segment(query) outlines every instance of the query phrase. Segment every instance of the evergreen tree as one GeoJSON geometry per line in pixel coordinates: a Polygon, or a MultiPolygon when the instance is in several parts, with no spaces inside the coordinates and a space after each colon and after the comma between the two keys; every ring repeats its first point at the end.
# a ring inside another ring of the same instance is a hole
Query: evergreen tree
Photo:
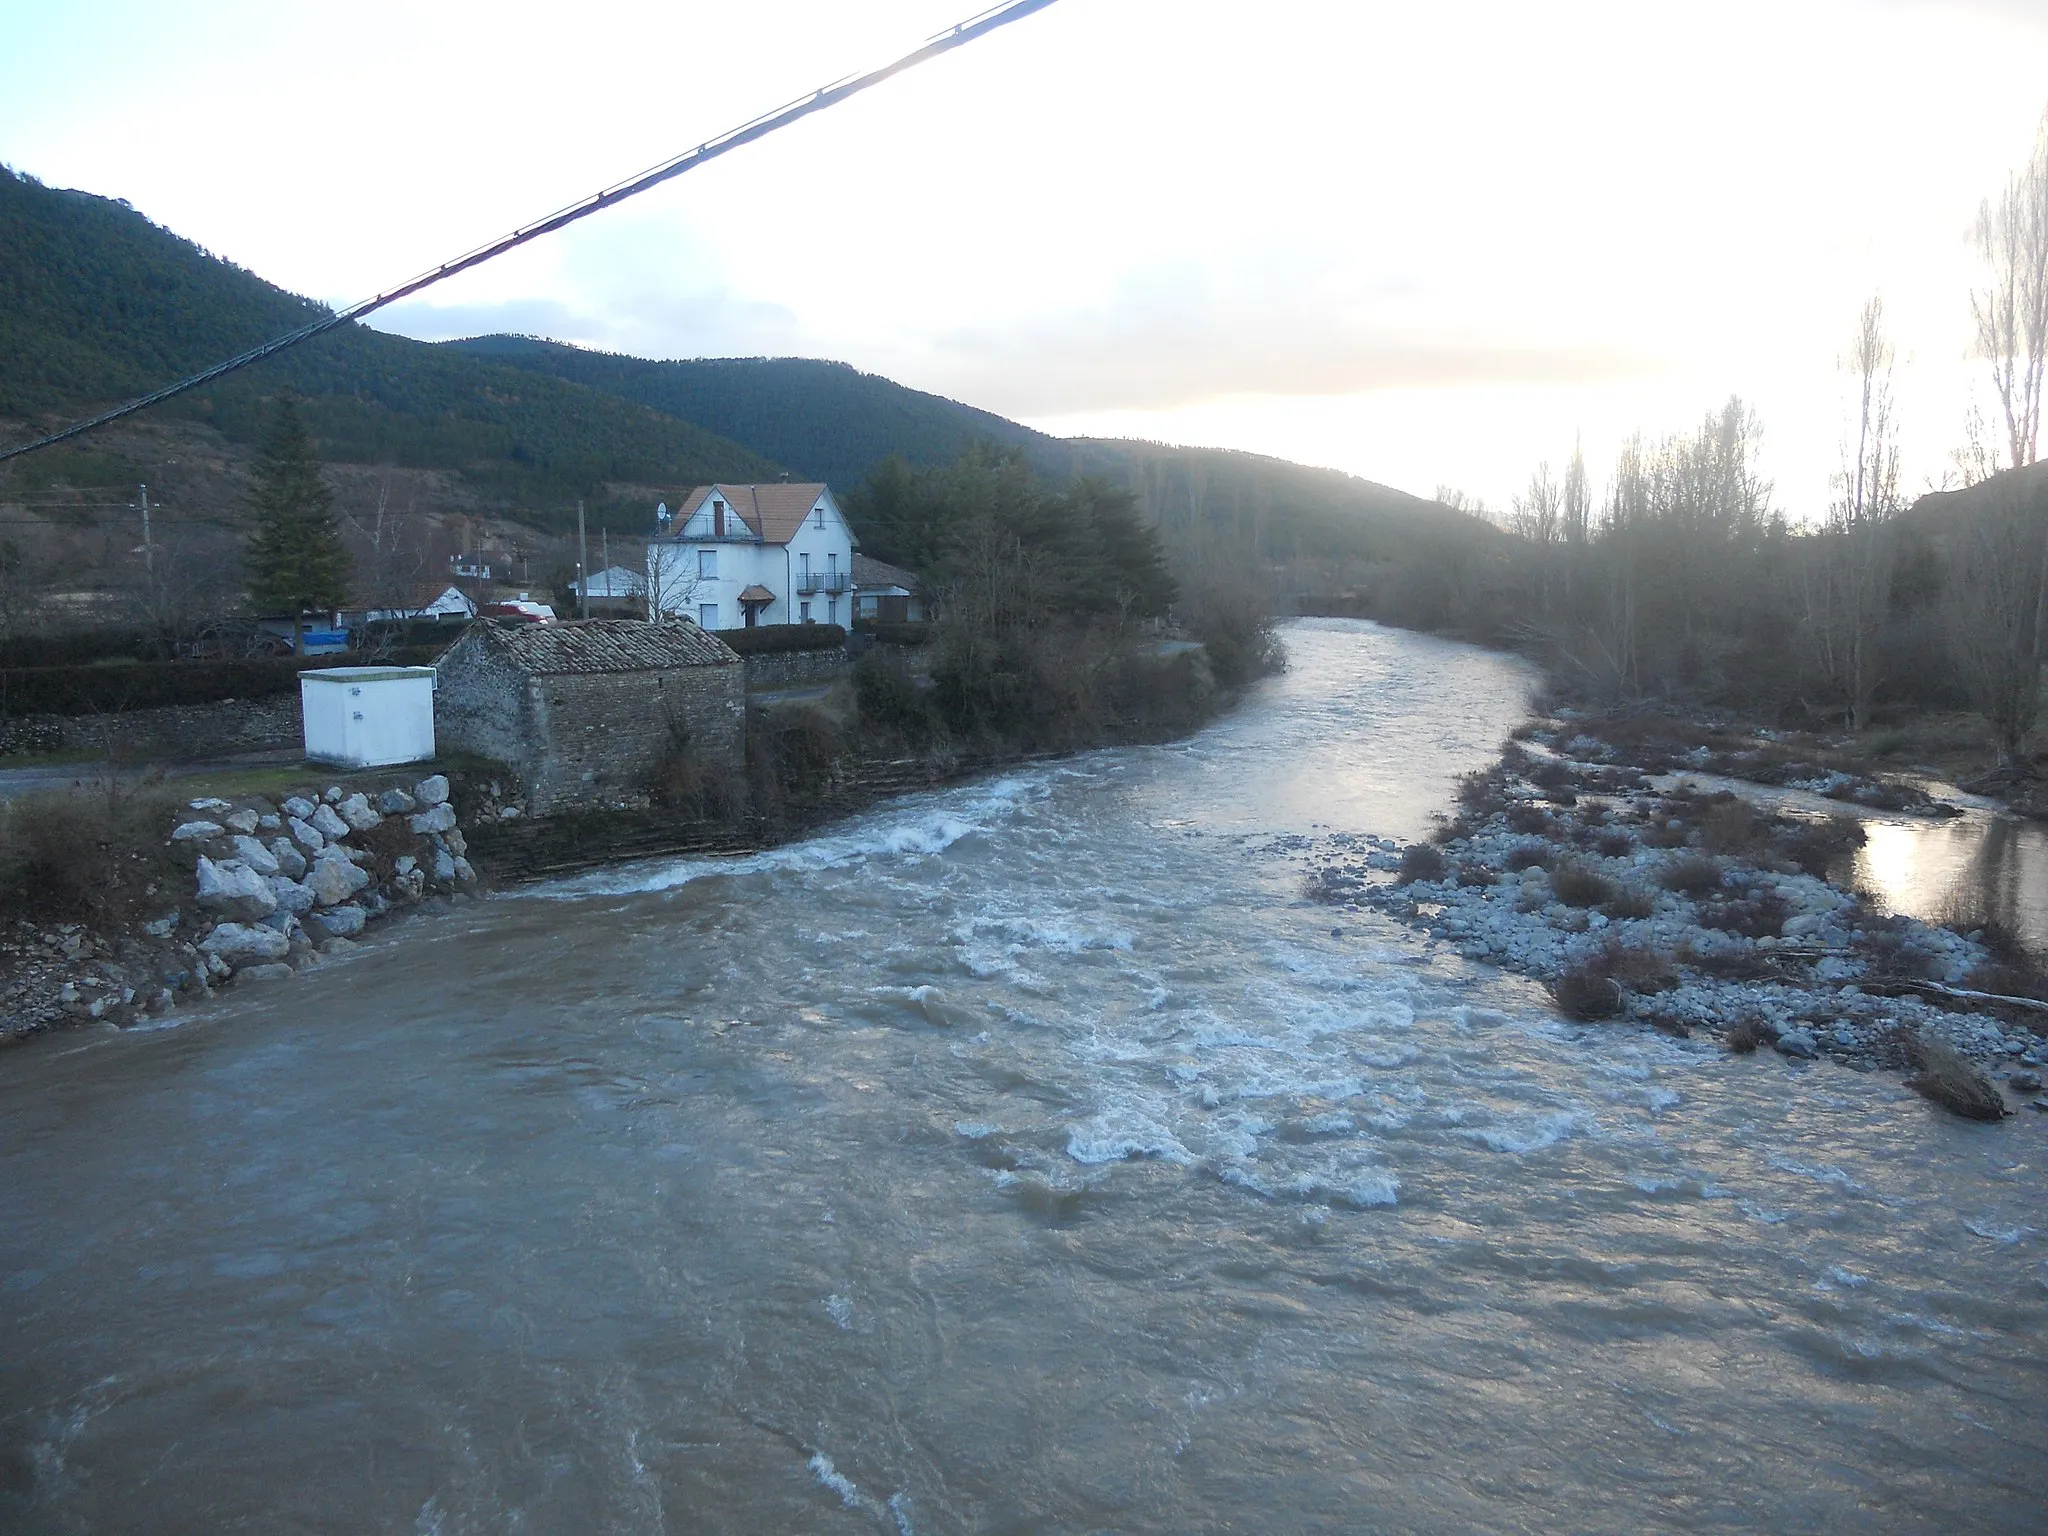
{"type": "Polygon", "coordinates": [[[261,613],[290,613],[294,620],[294,651],[299,650],[300,616],[306,611],[339,608],[347,599],[351,563],[335,523],[330,492],[294,401],[288,396],[278,400],[264,431],[249,502],[255,522],[245,554],[251,602],[261,613]]]}

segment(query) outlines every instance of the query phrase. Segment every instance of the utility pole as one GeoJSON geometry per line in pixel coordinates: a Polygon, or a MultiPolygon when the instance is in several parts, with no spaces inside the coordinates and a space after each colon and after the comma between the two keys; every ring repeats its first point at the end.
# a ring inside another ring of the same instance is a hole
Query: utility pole
{"type": "Polygon", "coordinates": [[[589,581],[587,539],[584,500],[578,498],[579,582],[581,592],[580,617],[587,622],[589,616],[589,581]]]}
{"type": "Polygon", "coordinates": [[[607,590],[605,595],[608,603],[617,597],[611,587],[611,565],[609,560],[608,543],[608,527],[601,527],[601,560],[607,579],[607,590]]]}
{"type": "Polygon", "coordinates": [[[149,504],[146,484],[139,486],[141,508],[142,528],[144,539],[145,569],[153,584],[154,563],[149,504]]]}

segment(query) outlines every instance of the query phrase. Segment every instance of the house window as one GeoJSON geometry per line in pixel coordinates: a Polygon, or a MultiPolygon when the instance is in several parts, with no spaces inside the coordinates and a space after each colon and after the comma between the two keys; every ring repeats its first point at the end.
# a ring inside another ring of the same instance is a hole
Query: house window
{"type": "Polygon", "coordinates": [[[718,607],[717,603],[708,603],[699,605],[699,622],[701,627],[706,630],[716,630],[719,626],[718,607]]]}
{"type": "Polygon", "coordinates": [[[808,600],[803,600],[800,604],[799,622],[806,623],[813,622],[811,610],[813,604],[808,600]]]}
{"type": "Polygon", "coordinates": [[[837,623],[836,610],[836,596],[828,596],[827,623],[837,623]]]}
{"type": "Polygon", "coordinates": [[[825,513],[822,506],[814,509],[813,516],[813,527],[820,530],[824,529],[826,525],[825,518],[825,513]]]}
{"type": "Polygon", "coordinates": [[[717,579],[717,551],[713,549],[700,549],[697,553],[697,574],[700,579],[717,579]]]}

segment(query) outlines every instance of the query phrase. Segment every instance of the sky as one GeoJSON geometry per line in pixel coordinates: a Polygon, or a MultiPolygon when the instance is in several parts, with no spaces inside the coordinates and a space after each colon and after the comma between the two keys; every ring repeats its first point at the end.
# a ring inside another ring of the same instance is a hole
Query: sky
{"type": "MultiPolygon", "coordinates": [[[[2048,103],[2048,0],[1482,0],[1424,5],[1366,0],[1060,0],[1047,11],[377,317],[376,325],[425,340],[509,330],[652,357],[795,355],[833,358],[1057,432],[1235,447],[1338,468],[1424,495],[1449,484],[1504,507],[1541,459],[1560,465],[1580,443],[1598,480],[1626,436],[1684,429],[1733,392],[1758,407],[1779,503],[1796,521],[1821,514],[1841,455],[1847,382],[1838,365],[1865,300],[1881,294],[1891,323],[1908,487],[1939,482],[1960,442],[1979,365],[1968,359],[1971,219],[2025,156],[2048,103]]],[[[291,290],[340,305],[380,290],[838,77],[892,58],[973,11],[978,0],[799,0],[442,4],[14,0],[0,63],[0,161],[52,183],[124,198],[152,219],[291,290]]]]}

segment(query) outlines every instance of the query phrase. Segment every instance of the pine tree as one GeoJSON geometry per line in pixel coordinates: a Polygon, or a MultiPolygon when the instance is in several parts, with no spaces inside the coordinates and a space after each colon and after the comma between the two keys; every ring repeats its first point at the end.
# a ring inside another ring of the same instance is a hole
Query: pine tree
{"type": "Polygon", "coordinates": [[[260,613],[291,613],[294,624],[294,652],[300,648],[300,618],[305,611],[337,608],[346,601],[352,565],[333,518],[331,495],[294,400],[279,398],[261,442],[249,502],[255,521],[246,552],[250,599],[260,613]]]}

